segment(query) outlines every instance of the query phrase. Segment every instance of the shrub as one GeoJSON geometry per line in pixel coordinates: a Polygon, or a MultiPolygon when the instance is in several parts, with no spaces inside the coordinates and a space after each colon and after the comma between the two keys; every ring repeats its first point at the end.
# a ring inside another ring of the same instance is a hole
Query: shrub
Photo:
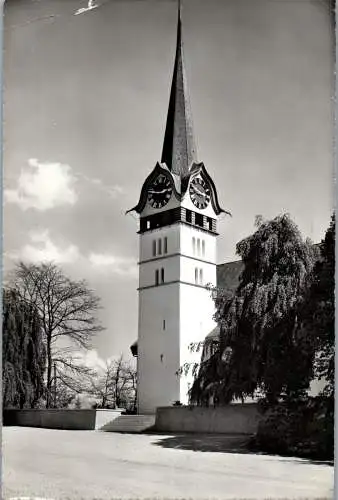
{"type": "Polygon", "coordinates": [[[293,455],[305,458],[310,458],[320,460],[333,460],[334,446],[333,435],[334,429],[333,402],[332,398],[318,397],[303,401],[299,401],[277,404],[266,410],[265,416],[259,425],[257,433],[251,445],[253,449],[273,453],[284,455],[293,455]]]}

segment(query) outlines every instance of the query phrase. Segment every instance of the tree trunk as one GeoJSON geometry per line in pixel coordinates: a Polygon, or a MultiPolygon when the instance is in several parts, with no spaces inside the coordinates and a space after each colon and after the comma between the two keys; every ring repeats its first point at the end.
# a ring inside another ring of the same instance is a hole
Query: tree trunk
{"type": "Polygon", "coordinates": [[[46,397],[46,408],[50,408],[51,406],[52,386],[52,361],[51,344],[51,340],[50,337],[47,341],[47,381],[46,388],[47,392],[46,397]]]}

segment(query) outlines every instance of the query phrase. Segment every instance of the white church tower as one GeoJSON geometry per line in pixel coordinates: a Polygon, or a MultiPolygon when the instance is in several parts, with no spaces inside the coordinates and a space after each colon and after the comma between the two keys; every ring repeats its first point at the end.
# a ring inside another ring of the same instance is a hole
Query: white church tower
{"type": "Polygon", "coordinates": [[[190,353],[189,343],[202,341],[215,325],[213,320],[214,304],[206,284],[216,285],[216,228],[217,216],[223,211],[219,205],[215,186],[203,163],[197,162],[183,56],[181,16],[180,7],[178,13],[177,44],[169,106],[161,160],[146,179],[143,185],[138,204],[129,211],[135,211],[140,215],[139,240],[139,312],[137,354],[138,388],[138,414],[154,414],[158,406],[170,406],[178,400],[185,405],[188,401],[188,391],[193,381],[191,371],[188,376],[180,375],[179,370],[186,363],[199,362],[201,353],[190,353]]]}

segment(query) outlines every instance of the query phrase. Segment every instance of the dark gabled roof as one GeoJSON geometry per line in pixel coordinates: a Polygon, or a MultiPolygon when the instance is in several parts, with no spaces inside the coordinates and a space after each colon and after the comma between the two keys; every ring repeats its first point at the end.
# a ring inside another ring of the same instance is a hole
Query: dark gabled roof
{"type": "Polygon", "coordinates": [[[235,261],[217,265],[217,286],[227,291],[231,292],[235,292],[239,283],[239,279],[242,272],[244,268],[244,263],[240,260],[235,261]]]}
{"type": "Polygon", "coordinates": [[[193,162],[196,162],[196,149],[193,131],[192,117],[189,99],[185,69],[184,63],[182,33],[181,10],[179,5],[178,12],[177,37],[175,61],[171,89],[162,154],[161,162],[166,164],[173,174],[175,174],[183,178],[189,175],[190,168],[193,162]]]}
{"type": "Polygon", "coordinates": [[[216,326],[214,329],[209,332],[205,338],[205,341],[209,342],[212,341],[218,341],[219,339],[220,334],[220,330],[219,326],[216,326]]]}

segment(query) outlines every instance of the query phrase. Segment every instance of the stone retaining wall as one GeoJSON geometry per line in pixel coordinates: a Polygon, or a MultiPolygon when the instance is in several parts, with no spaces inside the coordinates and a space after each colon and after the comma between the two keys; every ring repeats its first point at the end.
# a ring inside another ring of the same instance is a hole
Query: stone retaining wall
{"type": "Polygon", "coordinates": [[[222,407],[191,407],[187,406],[177,407],[161,407],[157,408],[155,425],[156,431],[163,432],[204,433],[227,434],[238,434],[251,435],[255,433],[259,422],[262,418],[258,411],[257,404],[253,403],[245,403],[243,404],[232,404],[222,407]]]}
{"type": "Polygon", "coordinates": [[[96,411],[95,409],[24,409],[20,410],[16,409],[3,410],[3,426],[17,426],[34,427],[58,429],[71,430],[91,430],[95,429],[96,411]]]}

